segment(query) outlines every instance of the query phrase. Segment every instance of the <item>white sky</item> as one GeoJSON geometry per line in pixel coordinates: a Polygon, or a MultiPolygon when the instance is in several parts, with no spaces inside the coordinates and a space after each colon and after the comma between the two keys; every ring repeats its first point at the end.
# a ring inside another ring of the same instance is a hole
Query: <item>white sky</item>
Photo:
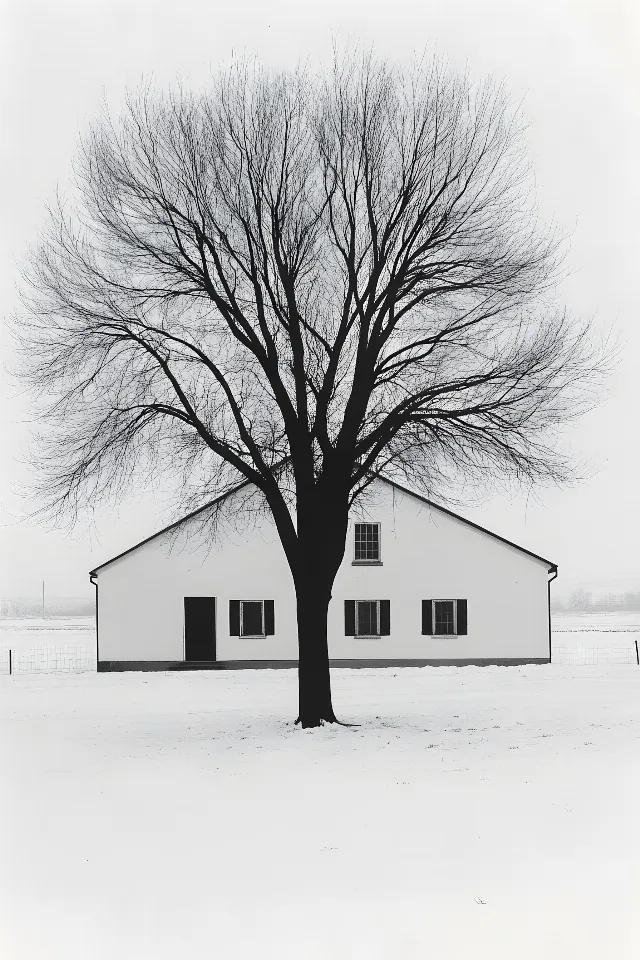
{"type": "MultiPolygon", "coordinates": [[[[4,317],[15,305],[17,270],[26,245],[38,235],[45,203],[68,176],[78,133],[94,114],[103,94],[117,104],[127,85],[135,86],[143,75],[168,82],[177,78],[198,85],[234,52],[256,53],[264,61],[279,66],[330,55],[332,40],[373,43],[378,54],[403,59],[427,47],[479,76],[489,73],[505,80],[516,101],[524,97],[542,210],[572,236],[563,300],[572,310],[594,316],[599,329],[615,324],[626,345],[606,402],[572,431],[571,442],[596,461],[596,475],[569,491],[539,491],[537,499],[493,497],[481,506],[460,512],[560,564],[559,594],[580,581],[640,589],[640,525],[637,493],[640,329],[637,321],[640,190],[638,183],[640,6],[633,0],[399,0],[390,5],[371,0],[328,0],[315,4],[261,0],[192,0],[186,6],[164,0],[4,0],[0,23],[1,114],[0,183],[4,185],[0,223],[0,312],[4,317]]],[[[0,597],[37,595],[43,578],[49,595],[87,595],[87,570],[169,522],[164,504],[141,493],[114,515],[100,513],[92,536],[79,529],[72,538],[18,520],[25,508],[15,489],[25,472],[19,461],[27,449],[26,406],[5,379],[0,380],[0,597]]],[[[0,329],[0,351],[4,363],[11,362],[6,334],[0,329]]]]}

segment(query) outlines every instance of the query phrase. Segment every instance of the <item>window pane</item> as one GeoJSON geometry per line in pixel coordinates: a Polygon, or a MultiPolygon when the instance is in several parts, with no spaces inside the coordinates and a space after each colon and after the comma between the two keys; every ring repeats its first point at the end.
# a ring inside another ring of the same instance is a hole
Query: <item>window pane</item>
{"type": "Polygon", "coordinates": [[[355,551],[354,556],[355,560],[379,560],[380,556],[379,541],[379,524],[375,523],[355,523],[355,551]]]}
{"type": "Polygon", "coordinates": [[[263,612],[263,605],[262,601],[243,601],[241,604],[241,627],[243,636],[264,635],[263,612]]]}
{"type": "Polygon", "coordinates": [[[434,604],[434,633],[442,635],[454,634],[454,601],[435,601],[434,604]]]}
{"type": "Polygon", "coordinates": [[[358,636],[375,636],[379,635],[378,613],[378,605],[376,601],[357,601],[356,607],[357,613],[357,620],[356,627],[358,636]]]}

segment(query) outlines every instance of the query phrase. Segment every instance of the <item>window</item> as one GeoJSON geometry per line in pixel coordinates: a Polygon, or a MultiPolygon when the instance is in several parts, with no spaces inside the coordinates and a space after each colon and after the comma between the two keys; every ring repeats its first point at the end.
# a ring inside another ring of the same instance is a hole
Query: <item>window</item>
{"type": "Polygon", "coordinates": [[[379,624],[379,601],[356,601],[356,636],[367,637],[380,635],[379,624]]]}
{"type": "Polygon", "coordinates": [[[251,638],[261,638],[275,634],[274,600],[230,600],[229,605],[229,631],[231,636],[251,638]]]}
{"type": "Polygon", "coordinates": [[[345,605],[345,636],[365,638],[373,638],[390,635],[390,600],[346,600],[345,605]]]}
{"type": "Polygon", "coordinates": [[[380,551],[380,523],[356,523],[355,528],[354,551],[354,563],[377,563],[381,562],[380,551]]]}
{"type": "Polygon", "coordinates": [[[433,636],[460,636],[467,635],[467,599],[450,600],[431,599],[422,601],[422,634],[433,636]]]}
{"type": "Polygon", "coordinates": [[[433,622],[435,635],[452,635],[456,634],[455,623],[455,603],[451,600],[433,600],[433,622]]]}
{"type": "Polygon", "coordinates": [[[249,637],[260,637],[265,635],[264,624],[264,605],[263,601],[241,601],[240,606],[240,636],[249,637]]]}

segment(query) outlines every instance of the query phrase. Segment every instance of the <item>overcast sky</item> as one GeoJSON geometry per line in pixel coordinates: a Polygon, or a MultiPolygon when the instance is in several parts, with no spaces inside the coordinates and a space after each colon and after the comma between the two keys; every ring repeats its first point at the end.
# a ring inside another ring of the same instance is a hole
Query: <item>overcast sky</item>
{"type": "MultiPolygon", "coordinates": [[[[264,0],[193,0],[184,6],[167,0],[4,0],[1,27],[0,181],[3,185],[0,262],[0,301],[3,317],[14,307],[17,270],[27,244],[39,235],[45,203],[68,177],[78,135],[95,114],[103,94],[115,103],[144,76],[168,83],[178,79],[198,86],[234,53],[252,53],[274,66],[329,59],[333,40],[372,43],[378,54],[403,59],[423,50],[437,51],[478,77],[488,74],[504,79],[515,100],[524,99],[541,209],[572,237],[567,277],[561,295],[571,310],[592,316],[599,330],[614,324],[626,347],[604,404],[571,431],[571,444],[594,461],[594,476],[569,491],[538,491],[536,500],[528,496],[495,497],[460,512],[560,564],[559,593],[580,582],[640,588],[638,484],[640,394],[638,304],[638,233],[640,193],[638,182],[640,4],[632,0],[396,0],[391,4],[365,0],[325,0],[318,4],[264,0]]],[[[169,522],[166,503],[140,492],[115,513],[101,512],[90,536],[85,527],[66,537],[21,520],[25,507],[16,489],[25,473],[19,460],[26,455],[28,407],[2,375],[0,392],[0,597],[37,595],[43,578],[50,595],[80,596],[89,593],[87,570],[169,522]]],[[[10,346],[3,330],[0,348],[6,365],[10,346]]]]}

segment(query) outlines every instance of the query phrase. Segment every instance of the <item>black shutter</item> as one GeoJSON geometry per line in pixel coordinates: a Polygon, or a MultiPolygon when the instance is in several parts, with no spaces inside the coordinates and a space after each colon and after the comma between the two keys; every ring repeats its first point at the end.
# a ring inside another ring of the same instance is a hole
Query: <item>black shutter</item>
{"type": "Polygon", "coordinates": [[[240,636],[240,600],[231,600],[229,603],[229,631],[231,636],[240,636]]]}
{"type": "Polygon", "coordinates": [[[456,601],[457,605],[457,635],[467,635],[467,599],[459,599],[456,601]]]}
{"type": "Polygon", "coordinates": [[[355,636],[356,632],[355,613],[355,600],[345,600],[345,636],[355,636]]]}
{"type": "Polygon", "coordinates": [[[380,636],[390,636],[390,600],[380,600],[380,636]]]}
{"type": "Polygon", "coordinates": [[[422,635],[433,635],[432,612],[432,600],[422,600],[422,635]]]}
{"type": "Polygon", "coordinates": [[[264,607],[265,633],[266,636],[274,635],[275,631],[274,600],[264,600],[264,607]]]}

